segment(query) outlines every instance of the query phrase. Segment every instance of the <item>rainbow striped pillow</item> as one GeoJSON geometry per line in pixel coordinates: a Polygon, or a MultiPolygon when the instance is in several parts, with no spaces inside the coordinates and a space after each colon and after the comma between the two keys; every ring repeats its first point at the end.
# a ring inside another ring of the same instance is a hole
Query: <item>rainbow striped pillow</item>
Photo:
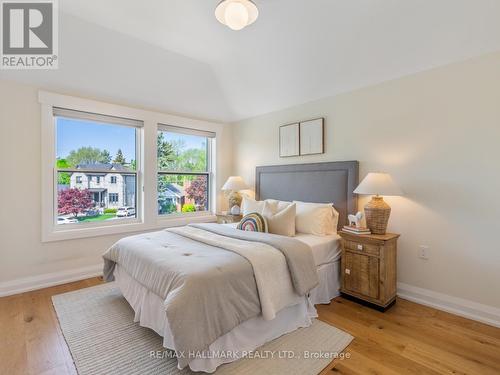
{"type": "Polygon", "coordinates": [[[267,233],[268,231],[268,227],[267,220],[259,213],[254,212],[248,214],[242,218],[237,227],[237,229],[248,231],[260,232],[267,233]]]}

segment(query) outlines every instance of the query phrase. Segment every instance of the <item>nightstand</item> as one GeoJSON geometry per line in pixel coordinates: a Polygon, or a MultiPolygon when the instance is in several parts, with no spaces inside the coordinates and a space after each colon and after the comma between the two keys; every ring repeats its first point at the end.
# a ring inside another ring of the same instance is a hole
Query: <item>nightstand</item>
{"type": "Polygon", "coordinates": [[[341,292],[346,295],[373,305],[378,308],[384,310],[390,306],[396,299],[397,267],[397,240],[400,234],[370,235],[357,235],[340,231],[342,251],[341,266],[341,292]]]}
{"type": "Polygon", "coordinates": [[[219,214],[216,214],[217,218],[217,223],[222,224],[232,223],[236,223],[240,221],[242,219],[242,215],[233,215],[229,213],[225,214],[221,213],[217,213],[219,214]]]}

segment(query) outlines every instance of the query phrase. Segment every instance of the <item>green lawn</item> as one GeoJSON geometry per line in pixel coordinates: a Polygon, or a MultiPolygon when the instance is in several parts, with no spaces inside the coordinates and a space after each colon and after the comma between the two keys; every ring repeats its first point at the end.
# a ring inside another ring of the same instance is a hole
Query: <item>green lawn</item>
{"type": "Polygon", "coordinates": [[[80,217],[77,219],[81,222],[89,222],[102,221],[110,219],[115,217],[117,215],[115,214],[109,213],[111,214],[105,214],[89,217],[80,217]]]}

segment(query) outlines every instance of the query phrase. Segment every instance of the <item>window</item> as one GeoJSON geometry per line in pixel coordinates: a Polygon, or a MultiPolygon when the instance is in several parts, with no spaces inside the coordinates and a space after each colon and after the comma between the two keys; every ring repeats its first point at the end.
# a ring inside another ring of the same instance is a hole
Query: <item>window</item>
{"type": "Polygon", "coordinates": [[[117,193],[109,193],[109,202],[112,204],[117,204],[119,200],[119,194],[117,193]]]}
{"type": "Polygon", "coordinates": [[[212,145],[215,134],[210,132],[206,132],[164,125],[160,125],[157,134],[157,164],[158,212],[161,216],[176,213],[184,213],[204,211],[209,211],[211,207],[209,190],[212,182],[212,170],[211,153],[212,145]]]}
{"type": "Polygon", "coordinates": [[[116,184],[117,182],[117,177],[115,176],[111,176],[110,181],[112,184],[116,184]]]}
{"type": "Polygon", "coordinates": [[[106,221],[113,223],[136,218],[138,198],[137,177],[139,172],[136,167],[140,165],[137,160],[139,152],[137,152],[142,122],[138,121],[63,109],[53,108],[55,125],[56,145],[57,194],[54,210],[56,214],[54,221],[59,226],[70,224],[75,225],[98,225],[106,221]],[[113,210],[108,209],[110,205],[122,205],[131,208],[126,216],[120,216],[113,210]],[[112,183],[116,183],[117,174],[122,176],[123,186],[117,187],[106,183],[109,173],[115,174],[111,178],[112,183]],[[88,183],[82,184],[82,176],[86,176],[88,183]]]}
{"type": "MultiPolygon", "coordinates": [[[[186,224],[195,221],[213,220],[216,201],[215,186],[216,168],[216,132],[223,131],[224,125],[178,117],[151,111],[52,93],[40,90],[38,96],[41,107],[40,135],[41,139],[41,240],[45,242],[145,231],[186,224]],[[164,137],[159,160],[163,162],[157,166],[149,164],[158,156],[155,142],[157,137],[164,137]],[[168,190],[176,185],[192,191],[191,199],[185,193],[168,190]],[[190,124],[208,131],[191,130],[184,128],[190,124]],[[96,184],[96,176],[100,176],[100,183],[96,184]],[[181,213],[185,211],[199,210],[193,213],[181,213]],[[168,127],[160,124],[173,124],[168,127]]],[[[223,157],[226,150],[221,148],[223,157]]]]}

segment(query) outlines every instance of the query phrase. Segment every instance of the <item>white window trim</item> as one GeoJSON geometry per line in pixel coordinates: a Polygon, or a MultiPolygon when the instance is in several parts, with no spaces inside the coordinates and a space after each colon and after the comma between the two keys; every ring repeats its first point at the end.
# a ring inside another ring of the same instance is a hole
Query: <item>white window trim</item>
{"type": "MultiPolygon", "coordinates": [[[[211,205],[209,211],[161,216],[157,214],[157,159],[156,152],[158,124],[167,124],[181,128],[214,132],[216,136],[213,142],[214,146],[223,131],[223,125],[216,123],[188,118],[97,101],[53,93],[40,90],[39,95],[39,101],[41,105],[41,191],[42,205],[41,209],[42,237],[42,242],[47,242],[116,234],[147,231],[168,227],[184,225],[194,222],[202,222],[215,221],[215,211],[218,206],[216,190],[220,184],[217,180],[217,168],[212,168],[213,178],[211,189],[211,205]],[[143,121],[141,142],[139,146],[141,169],[137,189],[142,189],[142,204],[137,207],[142,212],[137,212],[139,219],[124,219],[117,223],[106,222],[90,223],[76,227],[68,224],[61,228],[56,228],[54,213],[54,161],[56,151],[53,107],[55,107],[143,121]]],[[[218,165],[216,147],[212,148],[212,162],[218,165]]]]}
{"type": "MultiPolygon", "coordinates": [[[[209,156],[207,160],[207,171],[199,174],[207,174],[209,183],[208,212],[213,214],[216,210],[216,204],[217,194],[215,194],[216,188],[216,163],[213,161],[216,161],[216,140],[217,136],[215,132],[201,131],[196,129],[184,128],[159,123],[157,126],[157,131],[161,131],[168,132],[206,137],[209,139],[207,153],[209,156]]],[[[161,215],[157,213],[158,219],[161,222],[170,220],[171,218],[182,217],[190,215],[194,217],[206,215],[206,212],[195,212],[193,213],[173,213],[161,215]]],[[[158,180],[158,173],[160,172],[157,167],[157,182],[158,180]]],[[[173,175],[176,172],[172,172],[173,175]]]]}

